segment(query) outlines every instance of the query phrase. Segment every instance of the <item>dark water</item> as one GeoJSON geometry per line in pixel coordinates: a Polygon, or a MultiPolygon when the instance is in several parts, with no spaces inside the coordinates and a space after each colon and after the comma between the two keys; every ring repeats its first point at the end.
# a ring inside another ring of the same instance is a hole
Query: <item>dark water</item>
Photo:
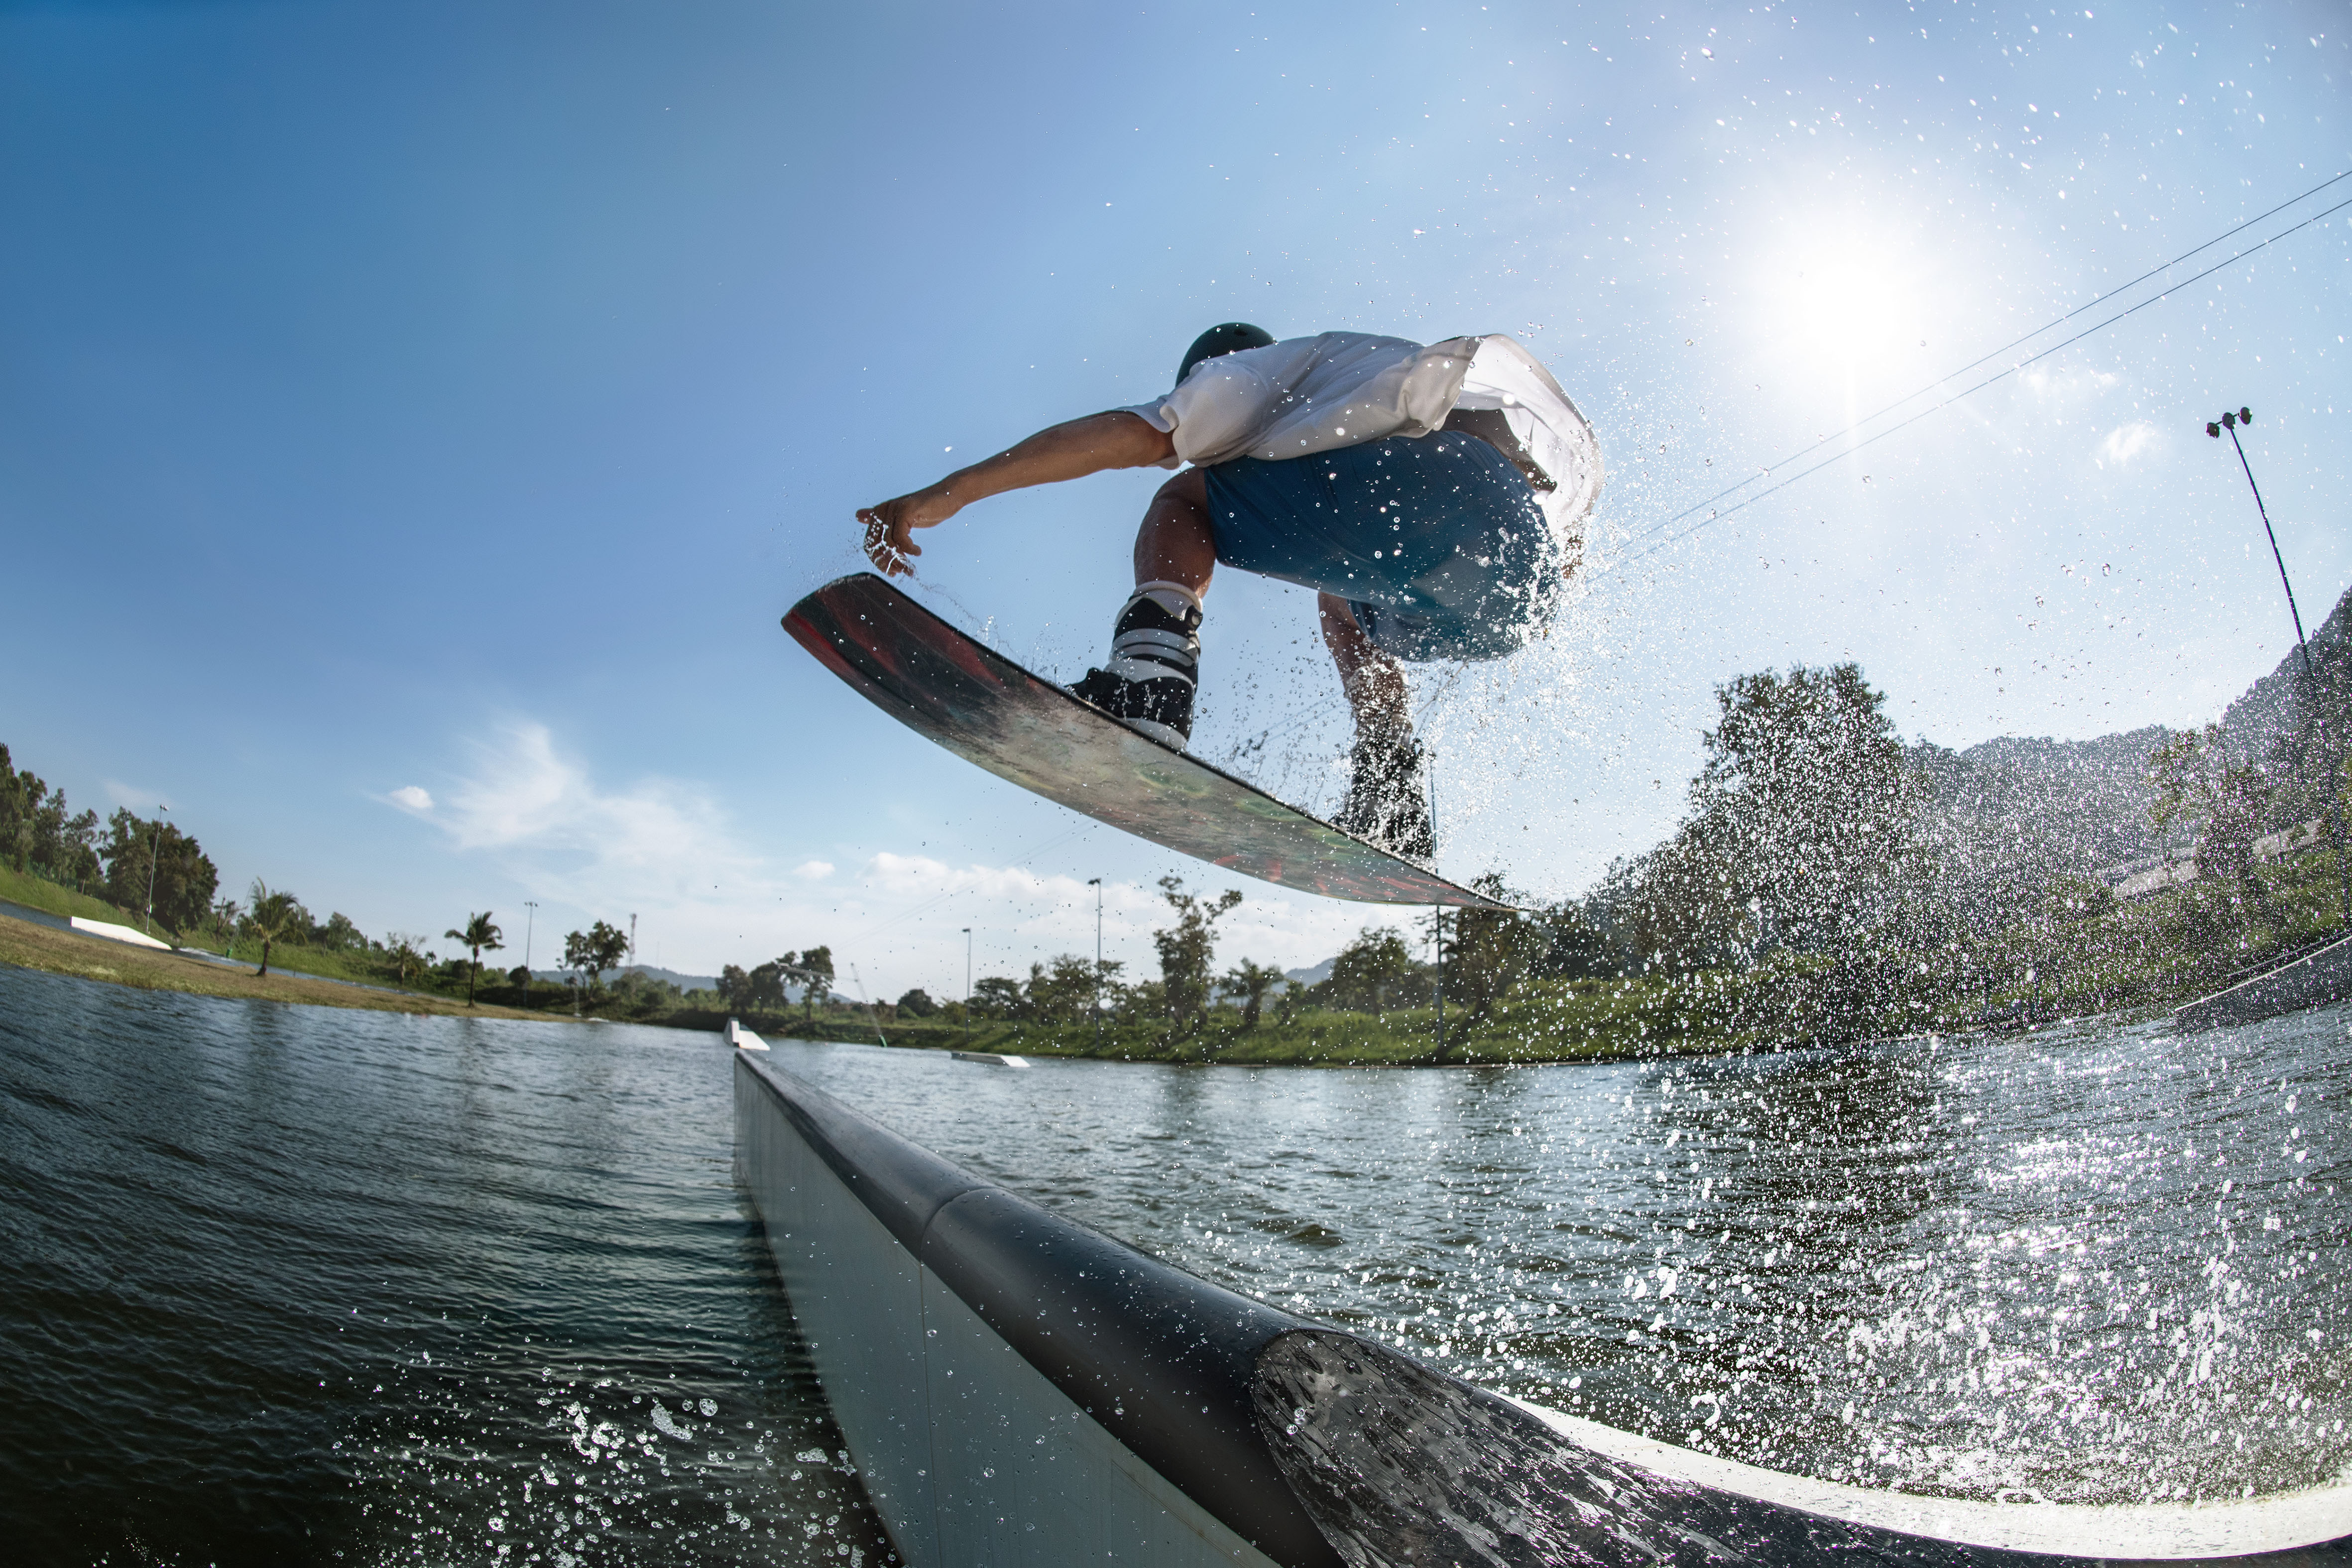
{"type": "Polygon", "coordinates": [[[715,1037],[614,1026],[434,1019],[151,994],[0,968],[0,1556],[19,1563],[885,1563],[887,1545],[850,1479],[755,1228],[731,1182],[730,1055],[715,1037]]]}
{"type": "Polygon", "coordinates": [[[2046,1033],[1709,1062],[1418,1072],[1172,1068],[1066,1062],[1013,1070],[858,1047],[780,1046],[781,1060],[970,1167],[1234,1289],[1372,1334],[1469,1379],[1627,1429],[1780,1469],[1945,1495],[2102,1502],[2262,1494],[2333,1482],[2350,1464],[2346,1110],[2352,1013],[2339,1008],[2182,1039],[2165,1027],[2087,1025],[2046,1033]]]}
{"type": "MultiPolygon", "coordinates": [[[[2344,1126],[2352,1015],[2339,1009],[2181,1040],[2156,1026],[1719,1062],[1423,1072],[1206,1069],[1061,1062],[1013,1070],[869,1047],[779,1045],[777,1058],[971,1167],[1224,1284],[1377,1336],[1478,1381],[1625,1427],[1785,1469],[1922,1490],[2088,1501],[2269,1492],[2330,1481],[2347,1466],[2344,1126]]],[[[0,968],[0,1520],[13,1561],[201,1563],[886,1562],[887,1545],[848,1478],[755,1229],[730,1182],[730,1057],[714,1037],[620,1027],[415,1018],[148,994],[0,968]]]]}

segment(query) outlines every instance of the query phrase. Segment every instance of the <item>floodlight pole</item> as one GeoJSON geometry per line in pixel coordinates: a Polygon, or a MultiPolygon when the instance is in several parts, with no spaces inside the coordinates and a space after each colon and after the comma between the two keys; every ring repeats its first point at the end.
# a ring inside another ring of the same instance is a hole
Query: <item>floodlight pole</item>
{"type": "Polygon", "coordinates": [[[524,991],[525,1009],[530,1009],[532,975],[530,966],[530,957],[537,904],[537,900],[525,900],[527,911],[527,925],[524,991]]]}
{"type": "Polygon", "coordinates": [[[1101,990],[1103,939],[1103,883],[1101,878],[1088,879],[1088,884],[1096,888],[1097,896],[1097,956],[1093,978],[1091,1008],[1094,1018],[1094,1047],[1098,1056],[1101,1048],[1101,990]]]}
{"type": "Polygon", "coordinates": [[[962,1033],[964,1045],[970,1044],[970,1038],[972,958],[972,928],[961,928],[967,938],[967,979],[964,1000],[965,1011],[962,1033]]]}
{"type": "MultiPolygon", "coordinates": [[[[2242,407],[2206,425],[2209,436],[2217,437],[2227,429],[2248,481],[2277,565],[2296,634],[2307,711],[2315,722],[2317,719],[2319,692],[2314,667],[2281,550],[2238,434],[2240,425],[2251,425],[2251,408],[2242,407]]],[[[2326,815],[2338,863],[2342,920],[2347,931],[2352,931],[2352,858],[2347,858],[2338,780],[2329,777],[2326,815]]]]}

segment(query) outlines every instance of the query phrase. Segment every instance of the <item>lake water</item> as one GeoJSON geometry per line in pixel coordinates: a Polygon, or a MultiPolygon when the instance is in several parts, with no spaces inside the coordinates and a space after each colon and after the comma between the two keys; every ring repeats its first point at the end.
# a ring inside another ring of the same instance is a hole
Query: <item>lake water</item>
{"type": "Polygon", "coordinates": [[[730,1055],[717,1037],[620,1026],[436,1019],[141,992],[0,967],[0,1510],[14,1561],[50,1563],[686,1563],[887,1562],[887,1541],[836,1457],[840,1450],[751,1217],[732,1184],[730,1055]]]}
{"type": "Polygon", "coordinates": [[[1623,1428],[1782,1470],[1945,1495],[2100,1502],[2265,1493],[2330,1482],[2352,1465],[2346,1111],[2352,1087],[2352,1010],[2330,1009],[2183,1038],[2165,1026],[2084,1025],[2030,1034],[1707,1061],[1438,1071],[1192,1068],[1045,1062],[1013,1070],[857,1047],[779,1047],[783,1063],[962,1164],[1234,1289],[1377,1336],[1463,1377],[1623,1428]]]}
{"type": "MultiPolygon", "coordinates": [[[[867,1047],[779,1044],[776,1059],[981,1173],[1234,1289],[1379,1336],[1473,1379],[1621,1426],[1785,1469],[1923,1490],[2092,1501],[2282,1490],[2335,1479],[2352,1458],[2346,1381],[2344,1127],[2352,1015],[2339,1009],[2183,1039],[2155,1025],[1711,1062],[1406,1072],[1202,1068],[1049,1061],[1016,1070],[867,1047]]],[[[714,1037],[615,1026],[421,1018],[149,994],[0,968],[0,1506],[26,1561],[210,1563],[887,1562],[887,1543],[837,1465],[839,1448],[730,1169],[730,1056],[714,1037]]]]}

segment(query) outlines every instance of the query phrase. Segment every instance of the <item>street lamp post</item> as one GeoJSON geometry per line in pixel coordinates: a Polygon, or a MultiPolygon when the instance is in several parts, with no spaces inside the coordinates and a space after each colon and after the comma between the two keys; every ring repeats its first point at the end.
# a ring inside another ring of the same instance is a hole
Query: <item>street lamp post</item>
{"type": "Polygon", "coordinates": [[[968,1045],[970,1040],[971,1007],[972,975],[972,928],[961,928],[967,938],[967,975],[964,999],[965,1012],[963,1023],[963,1043],[968,1045]]]}
{"type": "MultiPolygon", "coordinates": [[[[2226,430],[2240,458],[2277,565],[2297,637],[2306,714],[2313,723],[2318,720],[2317,705],[2320,694],[2315,670],[2282,553],[2237,431],[2241,426],[2252,424],[2251,408],[2242,406],[2234,412],[2227,412],[2206,426],[2209,437],[2217,438],[2226,430]]],[[[2352,858],[2347,855],[2339,790],[2331,777],[2327,793],[2327,817],[2338,863],[2342,920],[2347,931],[2352,931],[2352,858]]],[[[2303,746],[2297,746],[2296,772],[2303,772],[2303,746]]]]}
{"type": "Polygon", "coordinates": [[[525,1010],[529,1008],[530,1001],[532,974],[530,965],[530,958],[537,900],[525,900],[527,912],[526,957],[524,968],[524,992],[525,1010]]]}
{"type": "MultiPolygon", "coordinates": [[[[151,873],[144,925],[146,934],[152,936],[152,910],[157,864],[160,853],[160,833],[163,824],[160,814],[151,835],[151,873]]],[[[168,813],[168,807],[160,804],[156,806],[159,814],[168,813]]]]}
{"type": "Polygon", "coordinates": [[[1101,1017],[1100,994],[1103,962],[1103,886],[1102,878],[1088,879],[1088,884],[1096,888],[1097,895],[1097,954],[1093,981],[1092,1010],[1094,1017],[1094,1047],[1098,1056],[1101,1048],[1101,1017]]]}

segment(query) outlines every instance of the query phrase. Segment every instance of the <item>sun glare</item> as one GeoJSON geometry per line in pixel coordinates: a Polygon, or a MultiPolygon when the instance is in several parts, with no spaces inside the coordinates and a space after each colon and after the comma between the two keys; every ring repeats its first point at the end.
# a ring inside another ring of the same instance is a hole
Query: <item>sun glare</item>
{"type": "Polygon", "coordinates": [[[1778,335],[1793,362],[1828,372],[1866,375],[1909,366],[1918,362],[1925,336],[1923,303],[1912,266],[1890,247],[1850,237],[1839,238],[1811,237],[1786,253],[1765,279],[1765,294],[1780,322],[1778,335]]]}

